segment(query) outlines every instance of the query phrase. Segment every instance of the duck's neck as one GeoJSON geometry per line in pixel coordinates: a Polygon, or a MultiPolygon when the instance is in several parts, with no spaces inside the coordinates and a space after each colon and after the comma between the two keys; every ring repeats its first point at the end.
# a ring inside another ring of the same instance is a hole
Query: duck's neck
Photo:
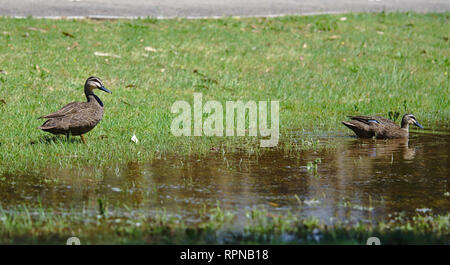
{"type": "Polygon", "coordinates": [[[85,91],[86,97],[88,102],[97,102],[102,108],[103,106],[103,104],[99,97],[96,95],[91,91],[85,91]]]}
{"type": "Polygon", "coordinates": [[[409,130],[409,123],[405,121],[402,120],[401,127],[403,129],[407,131],[409,130]]]}

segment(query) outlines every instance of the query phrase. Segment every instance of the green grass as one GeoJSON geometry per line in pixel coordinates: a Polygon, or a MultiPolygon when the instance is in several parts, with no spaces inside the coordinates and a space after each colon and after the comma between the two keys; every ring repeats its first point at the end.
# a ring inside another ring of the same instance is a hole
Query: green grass
{"type": "Polygon", "coordinates": [[[160,20],[150,19],[107,21],[83,20],[52,20],[0,18],[0,124],[0,173],[31,172],[44,168],[93,165],[102,166],[130,161],[146,161],[159,154],[204,155],[213,147],[228,151],[242,150],[259,151],[258,140],[247,137],[174,137],[170,132],[170,125],[174,115],[170,111],[171,105],[177,100],[193,101],[193,92],[202,92],[204,100],[217,100],[223,103],[229,100],[280,100],[280,148],[297,148],[287,132],[295,130],[325,133],[350,132],[339,123],[349,114],[380,114],[412,112],[427,129],[438,125],[448,128],[450,113],[449,94],[449,14],[380,13],[376,14],[356,14],[297,17],[193,20],[181,19],[160,20]],[[105,114],[101,123],[87,135],[88,145],[83,145],[77,138],[68,143],[62,138],[44,137],[45,133],[36,129],[43,122],[36,117],[55,111],[68,102],[85,100],[82,88],[86,78],[91,75],[99,76],[114,94],[97,93],[105,104],[105,114]],[[96,57],[95,52],[109,53],[120,57],[96,57]],[[130,140],[134,133],[140,141],[137,145],[130,140]],[[146,51],[145,47],[153,47],[156,51],[146,51]]]}
{"type": "Polygon", "coordinates": [[[51,210],[38,208],[31,212],[24,205],[8,211],[0,209],[0,244],[65,244],[69,237],[76,236],[80,239],[81,244],[360,244],[366,244],[367,239],[374,236],[378,237],[382,244],[449,244],[449,215],[419,214],[410,218],[405,218],[401,213],[394,216],[385,222],[374,224],[366,224],[362,223],[351,225],[337,222],[328,225],[313,217],[306,218],[300,220],[292,215],[275,215],[262,208],[246,212],[245,228],[235,229],[235,217],[231,212],[223,211],[219,206],[203,213],[201,222],[194,226],[187,226],[177,218],[167,216],[162,208],[159,214],[150,217],[141,216],[131,213],[130,217],[115,216],[113,212],[102,212],[100,209],[98,215],[74,211],[67,213],[59,213],[51,210]]]}

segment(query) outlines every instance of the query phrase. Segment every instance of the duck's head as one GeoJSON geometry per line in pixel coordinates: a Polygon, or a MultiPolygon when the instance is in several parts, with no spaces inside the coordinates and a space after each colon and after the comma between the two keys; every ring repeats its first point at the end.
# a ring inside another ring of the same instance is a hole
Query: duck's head
{"type": "Polygon", "coordinates": [[[407,127],[411,124],[413,124],[418,127],[423,129],[423,127],[417,120],[413,114],[405,114],[402,119],[402,128],[406,128],[407,127]]]}
{"type": "Polygon", "coordinates": [[[98,77],[92,76],[86,80],[86,82],[84,88],[85,88],[85,92],[91,94],[94,89],[98,89],[108,93],[112,93],[111,91],[105,88],[102,82],[98,77]]]}

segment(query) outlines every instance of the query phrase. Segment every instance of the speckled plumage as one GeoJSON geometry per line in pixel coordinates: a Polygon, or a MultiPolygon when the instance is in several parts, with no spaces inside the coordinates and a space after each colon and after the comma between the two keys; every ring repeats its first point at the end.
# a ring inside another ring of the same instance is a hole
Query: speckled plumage
{"type": "Polygon", "coordinates": [[[96,88],[111,93],[111,92],[104,87],[100,79],[96,77],[89,77],[86,82],[84,91],[85,91],[87,102],[73,102],[66,105],[56,112],[44,116],[38,117],[48,119],[38,128],[44,131],[54,134],[63,134],[68,135],[81,136],[94,128],[101,120],[104,112],[103,104],[99,98],[91,91],[96,88]]]}
{"type": "Polygon", "coordinates": [[[417,121],[413,114],[405,114],[402,119],[401,126],[399,126],[392,121],[383,117],[375,116],[350,116],[351,121],[343,121],[342,123],[347,127],[354,131],[356,135],[362,138],[371,138],[373,137],[381,139],[398,138],[405,138],[409,137],[409,125],[413,124],[421,128],[423,128],[417,121]]]}

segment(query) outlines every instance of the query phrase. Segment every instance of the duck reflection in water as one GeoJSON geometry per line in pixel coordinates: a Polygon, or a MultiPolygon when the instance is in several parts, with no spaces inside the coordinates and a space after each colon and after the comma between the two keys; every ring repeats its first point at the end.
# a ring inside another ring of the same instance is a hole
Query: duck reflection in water
{"type": "Polygon", "coordinates": [[[403,160],[411,160],[415,158],[416,152],[416,148],[409,147],[409,138],[400,138],[398,139],[381,140],[375,139],[358,139],[348,145],[348,155],[355,157],[361,157],[382,158],[384,157],[393,159],[394,154],[400,154],[403,160]]]}

